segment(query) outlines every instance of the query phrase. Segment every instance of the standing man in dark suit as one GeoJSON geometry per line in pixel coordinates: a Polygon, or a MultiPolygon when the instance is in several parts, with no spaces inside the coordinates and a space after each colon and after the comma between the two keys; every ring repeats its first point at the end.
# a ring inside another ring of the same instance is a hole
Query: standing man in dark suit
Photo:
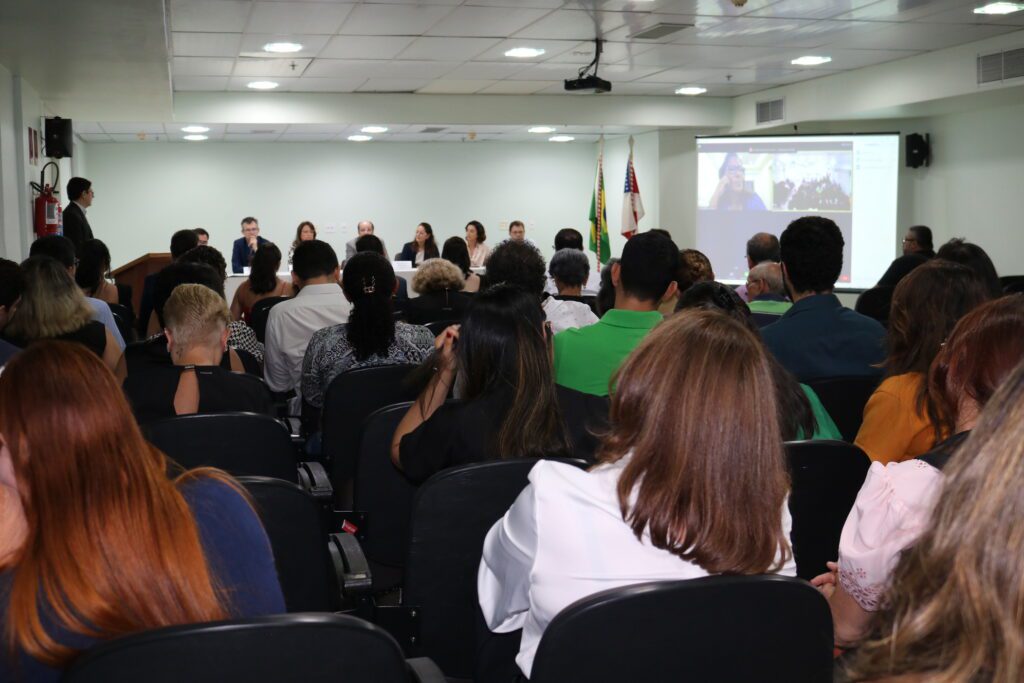
{"type": "Polygon", "coordinates": [[[232,272],[236,274],[242,273],[244,267],[249,267],[258,248],[268,241],[259,236],[259,226],[256,218],[250,216],[242,219],[241,226],[242,237],[234,241],[232,255],[232,272]]]}
{"type": "Polygon", "coordinates": [[[91,181],[78,177],[73,177],[68,182],[66,188],[69,202],[63,213],[63,235],[71,240],[77,253],[85,241],[94,238],[93,233],[86,216],[86,211],[91,205],[95,196],[91,186],[91,181]]]}

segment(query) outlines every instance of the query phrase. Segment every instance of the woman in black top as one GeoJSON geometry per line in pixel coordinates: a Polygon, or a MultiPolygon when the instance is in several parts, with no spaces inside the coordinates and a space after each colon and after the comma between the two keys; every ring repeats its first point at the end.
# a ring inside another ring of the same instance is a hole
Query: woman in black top
{"type": "Polygon", "coordinates": [[[424,260],[439,257],[439,252],[433,234],[432,228],[429,223],[424,222],[417,225],[413,241],[405,244],[395,261],[411,261],[414,267],[418,267],[424,260]]]}
{"type": "Polygon", "coordinates": [[[182,284],[175,288],[163,308],[168,348],[173,365],[151,365],[141,372],[133,373],[124,384],[124,389],[139,423],[179,415],[239,411],[273,414],[273,404],[268,390],[259,379],[219,367],[226,348],[230,315],[223,299],[209,288],[198,284],[182,284]]]}
{"type": "Polygon", "coordinates": [[[456,322],[461,320],[472,298],[463,293],[464,279],[459,267],[445,259],[437,258],[425,261],[418,269],[411,282],[412,289],[420,295],[408,300],[404,307],[404,317],[407,322],[421,325],[438,321],[447,321],[456,322]]]}
{"type": "Polygon", "coordinates": [[[550,339],[537,298],[512,285],[498,284],[475,296],[461,326],[450,326],[435,339],[435,353],[425,367],[432,372],[431,380],[396,429],[392,443],[392,459],[413,480],[423,480],[444,468],[478,461],[524,457],[579,457],[591,460],[597,444],[594,434],[607,423],[608,399],[577,392],[554,384],[550,352],[550,339]],[[459,402],[444,403],[454,382],[459,402]]]}

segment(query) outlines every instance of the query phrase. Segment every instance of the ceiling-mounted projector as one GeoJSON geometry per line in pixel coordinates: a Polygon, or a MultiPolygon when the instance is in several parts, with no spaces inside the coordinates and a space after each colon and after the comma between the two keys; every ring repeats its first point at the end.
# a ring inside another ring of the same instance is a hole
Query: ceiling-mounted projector
{"type": "Polygon", "coordinates": [[[597,37],[595,41],[595,56],[591,63],[581,68],[578,73],[578,77],[574,79],[565,79],[564,84],[564,90],[572,92],[582,92],[605,93],[612,91],[612,86],[610,82],[598,77],[597,71],[602,50],[603,41],[597,37]]]}

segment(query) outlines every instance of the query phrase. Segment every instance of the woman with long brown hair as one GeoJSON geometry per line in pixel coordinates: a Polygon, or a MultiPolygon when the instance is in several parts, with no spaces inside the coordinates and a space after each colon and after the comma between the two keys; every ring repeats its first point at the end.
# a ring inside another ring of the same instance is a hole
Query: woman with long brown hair
{"type": "Polygon", "coordinates": [[[113,374],[91,352],[66,342],[40,342],[10,360],[0,378],[0,490],[5,514],[0,526],[0,612],[4,640],[0,646],[0,671],[13,672],[15,680],[54,681],[80,652],[100,640],[163,626],[284,612],[284,605],[265,531],[236,483],[226,473],[210,469],[191,470],[168,479],[166,457],[143,439],[113,374]]]}
{"type": "Polygon", "coordinates": [[[502,632],[524,629],[517,664],[528,677],[536,648],[547,625],[567,605],[600,590],[647,581],[696,578],[716,574],[796,573],[788,539],[791,523],[786,503],[789,487],[778,420],[772,402],[756,399],[773,393],[772,377],[763,346],[749,329],[717,311],[685,311],[655,327],[626,360],[615,377],[611,408],[611,428],[599,452],[600,465],[587,472],[566,464],[541,462],[530,471],[530,484],[486,538],[478,579],[479,600],[489,629],[502,632]]]}

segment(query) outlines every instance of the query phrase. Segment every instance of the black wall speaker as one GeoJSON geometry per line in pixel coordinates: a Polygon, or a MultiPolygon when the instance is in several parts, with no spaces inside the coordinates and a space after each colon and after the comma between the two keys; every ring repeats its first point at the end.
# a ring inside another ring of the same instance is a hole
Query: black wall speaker
{"type": "Polygon", "coordinates": [[[44,139],[46,156],[50,158],[59,158],[72,157],[73,141],[72,120],[57,117],[45,119],[44,139]]]}
{"type": "Polygon", "coordinates": [[[931,161],[930,138],[928,134],[922,135],[914,133],[906,135],[905,150],[906,165],[911,168],[918,168],[922,166],[929,166],[931,161]]]}

